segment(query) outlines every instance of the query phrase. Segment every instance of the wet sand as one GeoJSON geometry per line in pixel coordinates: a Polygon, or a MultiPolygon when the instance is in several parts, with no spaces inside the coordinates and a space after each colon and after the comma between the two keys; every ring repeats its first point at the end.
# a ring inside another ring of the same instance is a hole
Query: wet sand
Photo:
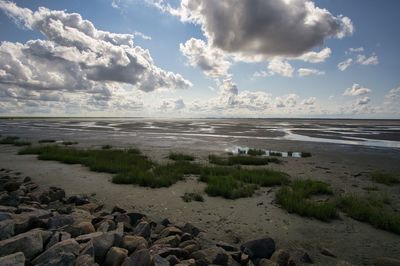
{"type": "MultiPolygon", "coordinates": [[[[268,235],[277,240],[278,247],[302,247],[307,250],[318,265],[336,265],[338,259],[348,261],[357,265],[368,264],[375,258],[383,256],[400,258],[400,236],[376,229],[367,224],[358,222],[340,213],[340,219],[327,223],[287,213],[273,202],[276,188],[262,188],[251,198],[232,200],[205,196],[205,202],[184,203],[180,197],[186,192],[202,191],[205,185],[192,176],[168,188],[152,189],[129,185],[117,185],[110,182],[112,175],[90,172],[87,168],[79,165],[66,165],[56,162],[36,160],[36,156],[22,156],[16,155],[18,148],[7,145],[0,145],[0,168],[8,168],[30,177],[41,186],[58,186],[64,188],[68,194],[95,194],[94,198],[109,207],[116,205],[126,208],[131,208],[149,214],[155,219],[168,218],[177,223],[190,222],[205,230],[210,238],[233,243],[268,235]],[[319,251],[320,247],[329,248],[339,259],[322,256],[319,251]]],[[[280,165],[270,164],[272,168],[285,171],[293,178],[310,178],[330,183],[336,193],[348,192],[366,195],[365,187],[378,186],[379,192],[386,194],[392,201],[394,207],[400,211],[400,186],[388,186],[372,183],[369,176],[370,171],[383,170],[395,173],[400,173],[400,149],[284,140],[248,138],[222,138],[209,136],[197,137],[143,134],[129,135],[123,137],[112,130],[98,131],[72,131],[56,129],[34,130],[28,127],[26,131],[19,131],[19,136],[31,136],[34,140],[52,138],[78,141],[80,147],[99,147],[105,144],[110,144],[116,147],[136,147],[141,149],[145,154],[158,161],[165,161],[169,150],[181,151],[195,155],[199,162],[205,162],[209,153],[223,153],[225,149],[235,146],[252,147],[283,151],[307,151],[312,153],[312,158],[283,158],[284,163],[280,165]]]]}

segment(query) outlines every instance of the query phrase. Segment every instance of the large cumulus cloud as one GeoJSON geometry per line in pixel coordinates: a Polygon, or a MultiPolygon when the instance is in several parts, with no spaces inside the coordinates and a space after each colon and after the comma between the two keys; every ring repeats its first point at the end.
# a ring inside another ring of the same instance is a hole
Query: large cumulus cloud
{"type": "Polygon", "coordinates": [[[180,75],[162,69],[156,66],[148,50],[134,44],[134,35],[128,34],[119,34],[96,29],[91,22],[82,18],[80,14],[61,11],[54,11],[43,7],[35,11],[19,7],[13,3],[6,1],[1,1],[0,7],[6,14],[20,25],[28,29],[40,31],[46,38],[45,40],[31,40],[25,43],[2,42],[0,46],[0,83],[1,95],[6,95],[6,90],[12,90],[13,94],[8,93],[9,98],[22,98],[30,93],[39,94],[39,100],[54,99],[55,92],[74,92],[94,94],[100,94],[100,96],[92,96],[88,98],[101,98],[103,101],[117,97],[113,92],[120,91],[123,86],[147,92],[158,89],[189,88],[192,84],[180,75]],[[115,87],[111,91],[109,87],[115,87]]]}

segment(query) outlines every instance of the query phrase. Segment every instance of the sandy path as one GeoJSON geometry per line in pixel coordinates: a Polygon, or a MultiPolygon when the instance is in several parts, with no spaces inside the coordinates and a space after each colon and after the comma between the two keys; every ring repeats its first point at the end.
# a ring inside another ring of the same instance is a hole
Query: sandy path
{"type": "MultiPolygon", "coordinates": [[[[15,147],[2,145],[0,153],[0,167],[12,169],[30,177],[41,186],[58,186],[64,188],[68,194],[95,194],[95,199],[105,203],[106,207],[111,207],[115,205],[144,212],[156,219],[167,218],[178,223],[190,222],[205,230],[211,239],[221,240],[233,243],[237,238],[241,241],[267,235],[273,237],[281,247],[296,246],[303,247],[310,251],[317,264],[326,265],[336,265],[337,260],[319,255],[318,246],[329,248],[340,258],[358,264],[367,263],[373,258],[381,256],[398,256],[400,252],[400,237],[394,234],[375,229],[368,225],[357,222],[342,215],[342,220],[337,220],[330,223],[325,223],[289,214],[273,204],[274,194],[274,189],[261,189],[258,194],[251,198],[241,199],[235,201],[216,198],[205,197],[205,202],[184,203],[180,197],[185,192],[200,191],[204,188],[204,184],[198,182],[193,178],[178,183],[168,188],[156,189],[151,189],[128,185],[118,185],[110,183],[111,175],[91,172],[87,168],[77,165],[65,165],[57,162],[39,161],[33,156],[17,156],[15,147]]],[[[301,175],[308,171],[308,176],[321,177],[321,173],[334,184],[335,190],[340,183],[344,190],[351,188],[359,189],[349,184],[357,183],[365,185],[365,181],[349,177],[335,180],[331,179],[327,170],[315,167],[316,161],[310,158],[306,161],[293,160],[281,167],[292,174],[301,175]]],[[[336,173],[345,171],[342,165],[331,165],[329,171],[336,173]]]]}

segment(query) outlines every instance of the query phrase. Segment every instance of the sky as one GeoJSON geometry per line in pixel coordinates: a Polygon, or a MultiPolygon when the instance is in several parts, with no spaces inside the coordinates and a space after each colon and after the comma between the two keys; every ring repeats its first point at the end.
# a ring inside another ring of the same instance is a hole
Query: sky
{"type": "Polygon", "coordinates": [[[267,117],[344,118],[400,118],[400,18],[398,14],[400,2],[396,0],[254,0],[250,1],[236,0],[93,0],[89,1],[69,0],[28,0],[10,1],[0,0],[0,116],[110,116],[179,117],[267,117]]]}

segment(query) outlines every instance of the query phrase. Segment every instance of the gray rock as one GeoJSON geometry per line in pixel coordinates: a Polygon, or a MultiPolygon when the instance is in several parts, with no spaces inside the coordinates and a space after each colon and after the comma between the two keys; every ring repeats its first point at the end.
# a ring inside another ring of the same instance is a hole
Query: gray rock
{"type": "Polygon", "coordinates": [[[124,260],[123,266],[151,266],[151,262],[152,264],[150,253],[148,249],[143,249],[135,252],[129,257],[124,260]]]}
{"type": "Polygon", "coordinates": [[[0,210],[0,221],[9,220],[7,219],[12,219],[12,214],[7,212],[1,212],[0,210]]]}
{"type": "MultiPolygon", "coordinates": [[[[80,246],[79,246],[78,242],[75,241],[75,239],[68,239],[57,243],[48,249],[33,260],[32,261],[33,264],[42,264],[44,265],[52,260],[57,261],[60,263],[63,261],[71,261],[71,257],[70,254],[74,255],[73,256],[73,261],[77,255],[79,255],[80,246]],[[60,254],[68,254],[60,260],[60,254]]],[[[69,264],[64,264],[67,265],[69,264]]]]}
{"type": "Polygon", "coordinates": [[[268,259],[262,259],[260,260],[258,265],[261,266],[281,266],[278,263],[268,259]]]}
{"type": "Polygon", "coordinates": [[[43,250],[43,242],[42,233],[38,230],[33,230],[17,235],[11,238],[0,241],[0,256],[8,255],[19,251],[23,252],[26,258],[30,260],[43,250]]]}
{"type": "Polygon", "coordinates": [[[114,206],[112,210],[112,213],[117,213],[115,212],[122,213],[126,213],[126,210],[118,206],[114,206]]]}
{"type": "Polygon", "coordinates": [[[46,249],[48,249],[57,243],[71,238],[71,235],[69,233],[62,231],[56,231],[51,237],[46,246],[46,249]]]}
{"type": "Polygon", "coordinates": [[[197,251],[191,254],[191,257],[197,260],[203,260],[210,264],[226,265],[228,264],[229,256],[224,249],[223,249],[219,247],[214,247],[210,248],[197,251]]]}
{"type": "Polygon", "coordinates": [[[194,236],[196,236],[202,231],[193,225],[189,223],[187,223],[183,226],[182,231],[190,234],[194,236]]]}
{"type": "Polygon", "coordinates": [[[170,266],[170,262],[166,259],[158,255],[155,255],[153,258],[153,262],[154,266],[170,266]]]}
{"type": "Polygon", "coordinates": [[[3,187],[6,191],[11,192],[15,191],[19,189],[22,183],[21,182],[11,181],[6,183],[3,186],[3,187]]]}
{"type": "Polygon", "coordinates": [[[275,250],[275,243],[273,239],[268,237],[264,238],[263,238],[246,242],[241,247],[242,252],[243,252],[249,255],[250,259],[253,260],[265,258],[269,259],[271,257],[275,250]]]}
{"type": "Polygon", "coordinates": [[[222,248],[226,251],[232,252],[237,251],[238,251],[238,248],[227,243],[221,242],[219,242],[215,245],[222,248]]]}
{"type": "Polygon", "coordinates": [[[127,235],[123,237],[122,242],[122,247],[128,250],[129,254],[137,250],[143,249],[147,249],[148,248],[148,244],[147,240],[140,236],[135,236],[127,235]]]}
{"type": "Polygon", "coordinates": [[[172,227],[167,227],[162,230],[159,235],[159,238],[162,238],[167,237],[173,235],[182,235],[182,230],[179,229],[179,228],[171,226],[172,227]]]}
{"type": "Polygon", "coordinates": [[[185,259],[189,258],[189,253],[185,250],[181,248],[177,248],[165,247],[162,249],[158,250],[157,254],[163,257],[167,257],[171,255],[173,255],[181,259],[185,259]]]}
{"type": "Polygon", "coordinates": [[[76,237],[80,235],[88,234],[96,232],[95,231],[95,229],[91,222],[86,221],[82,221],[80,222],[76,222],[73,224],[67,227],[65,230],[70,233],[72,237],[76,237]]]}
{"type": "Polygon", "coordinates": [[[173,266],[181,262],[180,261],[175,255],[170,255],[166,257],[167,260],[170,264],[171,265],[173,266]]]}
{"type": "Polygon", "coordinates": [[[5,266],[25,266],[25,258],[24,253],[20,252],[16,252],[18,253],[11,254],[0,258],[0,265],[5,266]]]}
{"type": "Polygon", "coordinates": [[[20,201],[18,196],[14,194],[3,193],[1,194],[0,195],[0,205],[10,206],[15,207],[17,207],[20,201]]]}
{"type": "Polygon", "coordinates": [[[49,218],[48,223],[48,228],[52,229],[56,229],[61,228],[72,225],[75,221],[74,217],[71,215],[59,215],[49,218]]]}
{"type": "Polygon", "coordinates": [[[100,222],[95,225],[96,231],[101,232],[106,232],[111,230],[115,230],[116,226],[115,222],[112,220],[107,219],[100,222]]]}
{"type": "Polygon", "coordinates": [[[99,263],[103,262],[106,254],[111,247],[114,246],[114,243],[116,239],[116,234],[113,232],[106,232],[108,233],[104,233],[101,235],[93,238],[93,243],[95,254],[95,260],[98,264],[99,263]]]}
{"type": "Polygon", "coordinates": [[[177,247],[179,245],[180,241],[180,237],[177,235],[172,235],[167,237],[159,239],[158,240],[154,242],[154,244],[159,245],[170,245],[172,247],[177,247]]]}
{"type": "Polygon", "coordinates": [[[99,264],[95,263],[94,258],[89,255],[85,254],[86,255],[81,255],[77,257],[75,262],[75,266],[99,266],[97,265],[99,264]]]}
{"type": "Polygon", "coordinates": [[[134,226],[139,223],[142,219],[146,217],[146,216],[140,213],[132,212],[131,213],[127,213],[127,214],[130,218],[131,222],[131,225],[134,226]]]}
{"type": "Polygon", "coordinates": [[[375,266],[400,266],[400,260],[398,259],[386,257],[379,257],[381,258],[377,258],[374,263],[375,266]]]}
{"type": "Polygon", "coordinates": [[[14,221],[12,220],[5,220],[0,222],[0,240],[3,240],[12,237],[14,234],[14,221]]]}
{"type": "Polygon", "coordinates": [[[94,260],[95,253],[94,249],[93,242],[91,239],[89,242],[79,245],[81,246],[80,255],[88,255],[94,258],[92,259],[94,260]]]}
{"type": "Polygon", "coordinates": [[[145,221],[142,221],[136,226],[133,232],[136,235],[142,236],[142,237],[146,238],[146,239],[150,237],[151,233],[151,227],[149,223],[145,221]]]}
{"type": "Polygon", "coordinates": [[[128,250],[122,248],[116,247],[111,247],[107,253],[104,265],[107,266],[118,266],[122,265],[122,264],[128,256],[128,250]]]}
{"type": "Polygon", "coordinates": [[[76,258],[75,254],[67,252],[62,252],[56,257],[54,257],[44,262],[42,262],[35,265],[37,266],[70,266],[74,265],[76,258]]]}
{"type": "Polygon", "coordinates": [[[0,205],[0,213],[14,213],[17,209],[16,207],[8,206],[0,205]]]}
{"type": "Polygon", "coordinates": [[[303,249],[299,248],[298,249],[292,250],[290,250],[290,256],[289,260],[288,265],[300,265],[306,263],[313,263],[312,259],[311,258],[307,252],[303,249]]]}
{"type": "Polygon", "coordinates": [[[270,260],[277,263],[280,266],[286,266],[288,263],[290,256],[290,254],[286,251],[282,249],[278,249],[280,250],[276,250],[271,257],[270,260]]]}

